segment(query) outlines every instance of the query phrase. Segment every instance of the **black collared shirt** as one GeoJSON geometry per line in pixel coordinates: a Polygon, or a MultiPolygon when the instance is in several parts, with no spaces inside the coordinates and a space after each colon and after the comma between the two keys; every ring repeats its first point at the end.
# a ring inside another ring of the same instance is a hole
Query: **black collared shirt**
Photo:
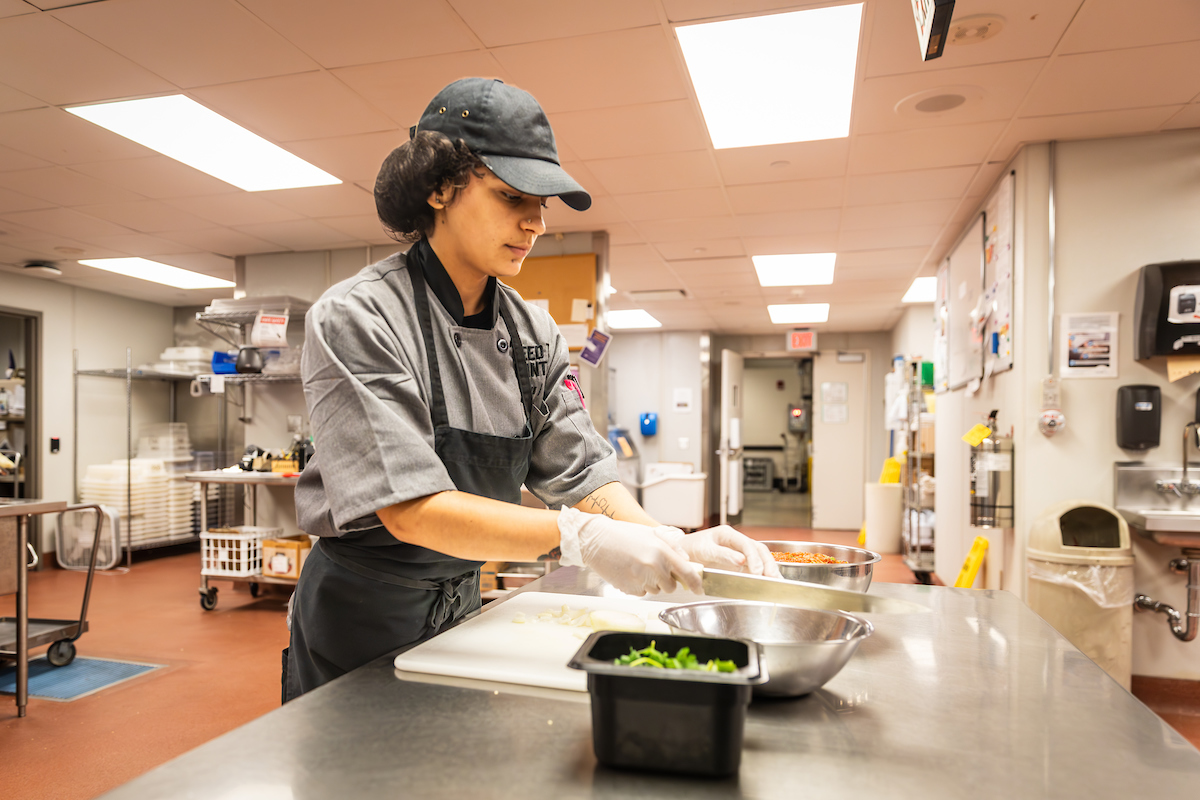
{"type": "Polygon", "coordinates": [[[483,295],[485,305],[482,311],[476,315],[465,316],[463,303],[457,288],[436,254],[426,240],[422,239],[412,246],[408,254],[409,263],[419,263],[429,286],[444,308],[459,326],[483,330],[489,330],[495,327],[498,314],[498,308],[496,303],[497,281],[496,277],[489,277],[483,295]]]}

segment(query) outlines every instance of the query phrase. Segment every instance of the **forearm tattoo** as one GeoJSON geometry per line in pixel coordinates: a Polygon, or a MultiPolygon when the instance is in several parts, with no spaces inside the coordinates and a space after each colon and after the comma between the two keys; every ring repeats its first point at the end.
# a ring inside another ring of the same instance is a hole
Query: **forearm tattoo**
{"type": "Polygon", "coordinates": [[[561,547],[556,546],[547,553],[537,557],[539,562],[546,561],[556,561],[561,560],[561,547]]]}
{"type": "Polygon", "coordinates": [[[597,510],[600,513],[610,518],[615,518],[615,510],[610,510],[608,499],[602,497],[598,497],[592,495],[587,498],[592,508],[597,510]]]}

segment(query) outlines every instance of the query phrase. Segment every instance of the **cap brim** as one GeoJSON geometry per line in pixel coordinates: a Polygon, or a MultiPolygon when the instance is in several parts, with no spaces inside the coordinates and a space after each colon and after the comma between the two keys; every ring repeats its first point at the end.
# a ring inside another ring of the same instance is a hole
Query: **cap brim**
{"type": "Polygon", "coordinates": [[[585,211],[590,207],[592,201],[589,193],[557,164],[547,161],[536,159],[480,154],[481,160],[496,176],[515,189],[528,194],[543,197],[557,196],[574,210],[585,211]]]}

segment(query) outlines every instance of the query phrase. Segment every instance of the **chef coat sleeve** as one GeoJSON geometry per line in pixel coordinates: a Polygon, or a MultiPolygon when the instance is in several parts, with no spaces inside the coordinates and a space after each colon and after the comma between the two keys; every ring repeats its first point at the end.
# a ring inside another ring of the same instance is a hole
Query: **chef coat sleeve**
{"type": "Polygon", "coordinates": [[[359,530],[367,522],[378,525],[374,512],[397,503],[456,488],[434,449],[433,425],[420,382],[414,378],[414,366],[393,333],[377,315],[357,304],[352,297],[328,297],[308,311],[302,366],[304,388],[325,494],[337,531],[359,530]]]}
{"type": "Polygon", "coordinates": [[[553,327],[551,336],[554,343],[544,385],[543,398],[536,399],[534,410],[534,442],[530,468],[525,483],[530,492],[552,509],[575,505],[601,486],[618,480],[615,454],[607,440],[597,432],[577,389],[567,384],[569,366],[567,346],[557,327],[553,327]]]}

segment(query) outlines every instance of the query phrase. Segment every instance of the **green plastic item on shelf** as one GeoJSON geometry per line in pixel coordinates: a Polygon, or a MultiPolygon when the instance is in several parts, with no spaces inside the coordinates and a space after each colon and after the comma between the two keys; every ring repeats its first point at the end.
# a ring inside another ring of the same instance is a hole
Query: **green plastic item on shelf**
{"type": "Polygon", "coordinates": [[[934,374],[933,363],[929,361],[923,361],[921,364],[921,380],[922,386],[927,386],[932,387],[934,383],[934,374]]]}

